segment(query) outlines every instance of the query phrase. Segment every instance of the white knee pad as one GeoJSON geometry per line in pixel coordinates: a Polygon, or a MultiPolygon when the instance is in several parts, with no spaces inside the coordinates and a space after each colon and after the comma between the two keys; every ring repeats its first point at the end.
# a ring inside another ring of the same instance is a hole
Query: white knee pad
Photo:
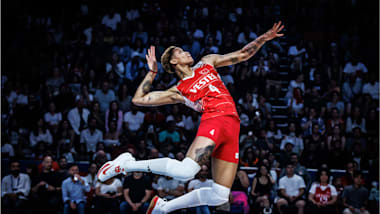
{"type": "Polygon", "coordinates": [[[199,202],[199,206],[201,205],[218,206],[223,204],[229,201],[229,199],[230,189],[224,186],[214,183],[213,184],[211,188],[209,187],[201,188],[197,190],[199,202]]]}
{"type": "Polygon", "coordinates": [[[150,164],[150,169],[153,173],[170,176],[177,180],[186,181],[193,179],[200,169],[201,168],[198,163],[193,160],[192,159],[188,157],[181,161],[180,161],[173,159],[167,158],[163,158],[152,160],[150,164]]]}

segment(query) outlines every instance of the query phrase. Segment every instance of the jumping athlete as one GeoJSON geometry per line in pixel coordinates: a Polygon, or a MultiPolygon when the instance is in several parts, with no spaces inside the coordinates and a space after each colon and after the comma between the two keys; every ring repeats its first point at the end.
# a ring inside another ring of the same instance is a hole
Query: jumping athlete
{"type": "Polygon", "coordinates": [[[240,120],[232,98],[217,72],[216,68],[235,64],[250,59],[264,43],[277,37],[284,36],[280,32],[284,27],[280,22],[274,24],[271,29],[239,50],[225,55],[211,54],[203,57],[196,65],[192,67],[194,61],[191,55],[178,47],[171,46],[165,50],[161,58],[162,65],[167,72],[176,74],[180,80],[178,84],[165,91],[150,91],[152,83],[157,73],[157,64],[155,54],[155,47],[151,46],[146,57],[147,62],[150,70],[137,89],[132,101],[135,105],[144,106],[156,106],[170,104],[182,103],[198,111],[203,113],[197,134],[188,151],[184,160],[180,161],[168,158],[136,161],[130,153],[124,153],[115,159],[104,164],[98,173],[98,178],[101,182],[105,182],[118,174],[136,171],[149,172],[172,177],[179,180],[186,181],[193,179],[203,165],[211,156],[212,176],[214,182],[212,186],[198,189],[167,202],[157,196],[153,198],[148,209],[147,213],[167,213],[179,209],[204,205],[217,206],[228,202],[230,189],[234,181],[239,159],[239,142],[240,120]]]}

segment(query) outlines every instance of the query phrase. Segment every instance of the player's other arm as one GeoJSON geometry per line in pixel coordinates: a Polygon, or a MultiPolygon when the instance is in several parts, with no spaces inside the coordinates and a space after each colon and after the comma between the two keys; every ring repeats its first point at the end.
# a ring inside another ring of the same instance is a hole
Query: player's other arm
{"type": "Polygon", "coordinates": [[[148,50],[148,54],[146,56],[147,61],[149,68],[151,71],[147,73],[144,79],[140,84],[137,89],[133,98],[132,101],[135,105],[142,106],[156,106],[170,104],[180,103],[180,102],[184,103],[185,101],[183,97],[179,93],[175,86],[165,91],[158,91],[150,92],[151,87],[154,79],[157,73],[157,66],[155,54],[155,47],[151,46],[148,50]]]}
{"type": "Polygon", "coordinates": [[[273,39],[277,37],[280,37],[284,35],[279,33],[284,27],[285,26],[281,25],[281,21],[279,22],[274,24],[272,28],[265,33],[259,36],[258,38],[246,45],[241,49],[237,51],[223,55],[215,54],[211,54],[204,57],[200,60],[202,61],[210,64],[217,68],[217,67],[221,67],[239,63],[240,62],[245,61],[251,58],[261,47],[264,43],[273,39]]]}

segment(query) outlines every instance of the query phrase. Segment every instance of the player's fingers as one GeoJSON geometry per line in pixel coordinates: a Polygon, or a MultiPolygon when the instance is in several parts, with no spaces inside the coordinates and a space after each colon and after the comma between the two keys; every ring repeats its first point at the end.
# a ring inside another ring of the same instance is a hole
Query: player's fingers
{"type": "Polygon", "coordinates": [[[155,57],[155,46],[152,46],[152,56],[155,57]]]}
{"type": "Polygon", "coordinates": [[[282,25],[278,30],[279,33],[284,27],[284,25],[282,25]]]}
{"type": "Polygon", "coordinates": [[[281,37],[285,34],[276,34],[277,37],[281,37]]]}
{"type": "Polygon", "coordinates": [[[148,56],[152,55],[151,54],[150,48],[146,51],[148,51],[148,56]]]}
{"type": "Polygon", "coordinates": [[[148,55],[145,55],[147,61],[149,61],[149,59],[148,55]]]}

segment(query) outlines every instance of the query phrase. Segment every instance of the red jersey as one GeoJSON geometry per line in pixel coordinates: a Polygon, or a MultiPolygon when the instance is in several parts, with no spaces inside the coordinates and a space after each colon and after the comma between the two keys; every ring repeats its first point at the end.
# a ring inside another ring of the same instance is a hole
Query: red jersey
{"type": "Polygon", "coordinates": [[[328,184],[327,186],[323,186],[323,187],[319,184],[314,184],[311,191],[310,192],[314,193],[314,200],[318,202],[325,203],[326,203],[331,200],[332,200],[332,196],[336,196],[337,194],[335,187],[332,186],[328,184]]]}
{"type": "Polygon", "coordinates": [[[228,115],[235,116],[239,118],[233,99],[220,77],[220,76],[212,65],[204,63],[200,61],[196,65],[192,67],[193,72],[193,76],[186,77],[179,81],[177,85],[177,89],[182,95],[185,99],[186,103],[185,104],[195,110],[203,113],[202,120],[219,116],[224,116],[228,115]]]}

